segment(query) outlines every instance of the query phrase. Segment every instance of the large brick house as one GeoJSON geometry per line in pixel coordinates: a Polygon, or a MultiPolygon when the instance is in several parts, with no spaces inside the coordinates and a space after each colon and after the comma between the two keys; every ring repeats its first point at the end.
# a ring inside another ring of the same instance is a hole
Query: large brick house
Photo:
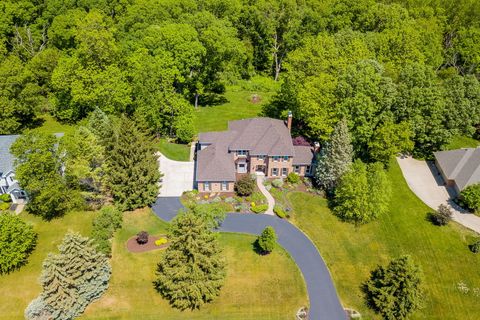
{"type": "Polygon", "coordinates": [[[200,133],[197,146],[195,179],[197,187],[200,192],[233,192],[236,179],[245,174],[263,173],[268,178],[285,178],[289,173],[294,172],[301,176],[309,176],[312,172],[312,163],[314,156],[314,146],[298,146],[293,144],[290,131],[291,127],[291,115],[289,115],[287,122],[275,119],[262,117],[233,121],[228,122],[228,131],[200,133]]]}

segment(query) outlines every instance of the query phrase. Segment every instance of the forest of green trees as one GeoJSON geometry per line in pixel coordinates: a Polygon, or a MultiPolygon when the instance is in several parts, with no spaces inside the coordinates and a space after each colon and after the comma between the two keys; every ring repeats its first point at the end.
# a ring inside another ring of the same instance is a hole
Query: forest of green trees
{"type": "Polygon", "coordinates": [[[176,138],[180,142],[189,142],[196,132],[193,126],[194,108],[214,101],[227,85],[259,75],[280,82],[280,89],[263,111],[268,116],[283,117],[289,109],[294,113],[296,133],[321,142],[327,140],[339,119],[346,118],[351,133],[355,156],[368,161],[382,161],[398,151],[413,151],[415,155],[426,156],[441,148],[455,135],[474,135],[480,123],[480,8],[475,0],[383,0],[75,0],[2,0],[0,7],[0,134],[18,133],[37,124],[39,115],[49,113],[61,122],[76,123],[97,108],[108,114],[126,114],[152,133],[176,138]]]}

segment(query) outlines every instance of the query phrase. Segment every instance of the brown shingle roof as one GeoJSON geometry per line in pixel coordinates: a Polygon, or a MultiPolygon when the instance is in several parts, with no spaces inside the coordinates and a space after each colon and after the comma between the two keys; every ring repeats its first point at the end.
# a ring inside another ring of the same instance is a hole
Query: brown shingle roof
{"type": "Polygon", "coordinates": [[[314,156],[314,148],[309,146],[294,146],[294,150],[295,154],[293,158],[293,165],[309,165],[312,163],[314,156]]]}

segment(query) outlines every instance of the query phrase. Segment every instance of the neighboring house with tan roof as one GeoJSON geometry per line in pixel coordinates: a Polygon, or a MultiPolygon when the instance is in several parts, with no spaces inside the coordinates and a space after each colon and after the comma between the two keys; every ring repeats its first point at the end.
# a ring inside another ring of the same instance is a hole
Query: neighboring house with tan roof
{"type": "Polygon", "coordinates": [[[465,188],[470,185],[480,183],[480,147],[475,148],[468,148],[446,151],[434,152],[436,165],[447,185],[454,188],[457,193],[459,193],[465,188]]]}
{"type": "Polygon", "coordinates": [[[293,146],[291,132],[291,114],[286,124],[283,120],[261,117],[228,122],[228,131],[200,133],[197,147],[196,164],[196,181],[199,192],[233,192],[236,179],[241,175],[262,172],[268,178],[285,178],[289,173],[294,172],[301,176],[311,176],[314,153],[314,148],[310,146],[293,146]]]}

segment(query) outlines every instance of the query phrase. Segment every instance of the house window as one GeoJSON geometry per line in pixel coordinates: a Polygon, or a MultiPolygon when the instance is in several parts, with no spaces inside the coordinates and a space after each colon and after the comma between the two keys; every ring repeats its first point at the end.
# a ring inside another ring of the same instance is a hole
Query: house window
{"type": "Polygon", "coordinates": [[[300,166],[299,165],[295,165],[294,167],[294,171],[296,174],[300,174],[300,166]]]}
{"type": "Polygon", "coordinates": [[[246,173],[247,171],[247,167],[246,163],[238,163],[237,166],[237,172],[240,173],[246,173]]]}
{"type": "Polygon", "coordinates": [[[210,191],[210,182],[204,182],[204,191],[210,191]]]}
{"type": "Polygon", "coordinates": [[[310,175],[311,173],[311,166],[306,166],[306,175],[310,175]]]}
{"type": "Polygon", "coordinates": [[[280,157],[278,156],[273,156],[273,160],[274,162],[278,162],[280,159],[280,157]]]}
{"type": "Polygon", "coordinates": [[[222,182],[221,185],[221,189],[222,191],[226,191],[227,189],[227,185],[228,187],[227,182],[222,182]]]}
{"type": "Polygon", "coordinates": [[[278,176],[278,168],[272,168],[272,176],[278,176]]]}
{"type": "Polygon", "coordinates": [[[284,162],[288,162],[289,157],[288,156],[284,156],[283,159],[284,162]]]}
{"type": "Polygon", "coordinates": [[[246,156],[247,154],[247,150],[238,150],[237,152],[237,156],[246,156]]]}
{"type": "Polygon", "coordinates": [[[288,168],[282,168],[282,176],[287,176],[288,174],[288,168]]]}
{"type": "Polygon", "coordinates": [[[266,156],[264,155],[258,155],[257,158],[259,160],[265,160],[266,156]]]}

